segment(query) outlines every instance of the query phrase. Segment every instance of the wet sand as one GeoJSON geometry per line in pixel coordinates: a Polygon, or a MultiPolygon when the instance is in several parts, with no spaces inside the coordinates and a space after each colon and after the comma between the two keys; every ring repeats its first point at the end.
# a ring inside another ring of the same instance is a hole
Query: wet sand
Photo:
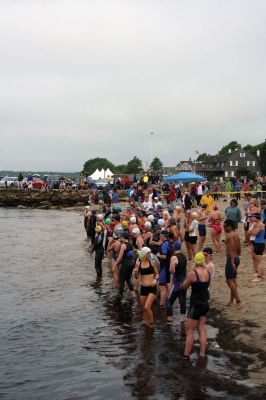
{"type": "MultiPolygon", "coordinates": [[[[214,315],[215,321],[219,327],[221,341],[229,348],[233,350],[237,348],[250,354],[254,362],[249,368],[249,374],[253,381],[257,383],[265,383],[266,379],[266,297],[265,293],[266,289],[266,280],[257,283],[253,282],[251,275],[253,270],[252,265],[252,258],[248,248],[244,243],[244,230],[243,223],[240,223],[237,231],[241,239],[242,245],[241,263],[238,269],[238,288],[242,306],[240,310],[225,305],[229,299],[229,289],[226,284],[224,275],[225,257],[225,245],[223,242],[221,254],[214,254],[214,261],[216,268],[216,273],[211,290],[211,308],[214,307],[218,312],[214,315]]],[[[220,211],[223,212],[228,204],[220,199],[219,203],[220,211]]],[[[206,243],[211,245],[211,239],[208,234],[206,243]]],[[[243,216],[242,201],[240,201],[241,211],[243,216]]],[[[266,269],[266,256],[263,263],[266,269]]],[[[224,232],[221,237],[224,238],[224,232]]]]}

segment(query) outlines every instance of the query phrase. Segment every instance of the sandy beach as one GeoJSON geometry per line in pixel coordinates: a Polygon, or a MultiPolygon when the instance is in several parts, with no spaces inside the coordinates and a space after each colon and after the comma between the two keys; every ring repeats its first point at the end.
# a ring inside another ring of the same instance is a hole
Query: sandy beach
{"type": "MultiPolygon", "coordinates": [[[[266,297],[265,295],[266,281],[256,282],[252,282],[252,259],[248,247],[244,244],[242,244],[241,264],[238,269],[238,285],[239,293],[242,303],[242,307],[238,310],[233,307],[226,306],[229,296],[229,289],[225,281],[224,271],[225,263],[225,244],[222,242],[222,247],[221,254],[214,254],[213,258],[216,268],[215,278],[212,284],[211,291],[211,306],[217,310],[217,317],[222,317],[223,320],[229,323],[230,331],[220,332],[220,336],[225,335],[222,339],[228,347],[232,346],[232,351],[237,346],[254,357],[254,364],[250,366],[250,375],[253,381],[257,383],[261,383],[265,382],[266,370],[266,297]]],[[[237,231],[243,243],[244,239],[244,231],[243,224],[240,223],[237,231]]],[[[228,204],[220,198],[219,203],[220,212],[224,215],[224,210],[228,204]]],[[[206,244],[213,247],[208,229],[206,244]]],[[[242,200],[239,204],[243,215],[242,200]]],[[[223,325],[220,320],[219,327],[221,331],[223,325]]],[[[266,262],[266,258],[264,258],[264,267],[266,262]]],[[[224,239],[224,233],[222,233],[222,239],[224,239]]]]}

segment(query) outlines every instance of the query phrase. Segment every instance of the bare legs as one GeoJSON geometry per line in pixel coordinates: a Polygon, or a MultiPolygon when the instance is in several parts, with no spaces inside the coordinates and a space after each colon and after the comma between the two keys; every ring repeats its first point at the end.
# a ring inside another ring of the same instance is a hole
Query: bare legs
{"type": "Polygon", "coordinates": [[[215,248],[215,250],[218,254],[219,253],[221,249],[221,234],[216,232],[216,230],[212,228],[211,231],[211,238],[215,248]]]}
{"type": "Polygon", "coordinates": [[[202,249],[206,239],[206,236],[200,236],[199,239],[199,251],[202,251],[202,249]]]}
{"type": "Polygon", "coordinates": [[[230,299],[227,305],[233,305],[234,301],[235,298],[237,306],[239,309],[239,307],[241,303],[240,298],[238,294],[237,285],[236,279],[226,279],[226,282],[230,290],[230,299]]]}
{"type": "Polygon", "coordinates": [[[144,318],[144,323],[147,327],[148,326],[152,327],[154,322],[153,318],[152,305],[156,297],[154,294],[151,293],[147,296],[140,296],[140,301],[142,306],[144,318]]]}
{"type": "Polygon", "coordinates": [[[162,306],[166,304],[166,302],[168,294],[168,289],[167,285],[160,285],[160,306],[162,306]]]}
{"type": "Polygon", "coordinates": [[[192,259],[192,255],[191,244],[187,241],[185,241],[186,249],[187,247],[188,260],[191,261],[192,259]]]}
{"type": "Polygon", "coordinates": [[[192,350],[194,343],[194,332],[197,328],[199,334],[200,344],[200,356],[203,357],[205,356],[206,347],[207,343],[206,336],[206,327],[205,325],[206,321],[206,317],[200,317],[200,319],[199,320],[195,320],[188,318],[186,322],[186,340],[184,353],[184,357],[188,358],[192,350]]]}

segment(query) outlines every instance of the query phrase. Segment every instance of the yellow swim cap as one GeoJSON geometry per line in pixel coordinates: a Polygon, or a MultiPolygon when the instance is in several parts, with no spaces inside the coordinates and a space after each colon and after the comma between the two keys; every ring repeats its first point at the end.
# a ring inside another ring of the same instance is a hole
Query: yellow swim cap
{"type": "Polygon", "coordinates": [[[198,252],[195,256],[194,259],[194,263],[197,265],[203,265],[205,262],[205,258],[203,253],[202,252],[198,252]]]}
{"type": "Polygon", "coordinates": [[[121,224],[124,229],[127,228],[128,228],[128,221],[124,220],[123,220],[121,224]]]}

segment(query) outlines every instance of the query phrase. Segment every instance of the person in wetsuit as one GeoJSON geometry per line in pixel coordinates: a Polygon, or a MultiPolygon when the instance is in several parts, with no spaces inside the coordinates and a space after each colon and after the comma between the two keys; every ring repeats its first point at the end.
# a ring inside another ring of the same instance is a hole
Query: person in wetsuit
{"type": "Polygon", "coordinates": [[[205,261],[204,254],[201,252],[195,255],[194,259],[195,267],[188,275],[182,286],[186,291],[191,286],[190,306],[187,314],[186,331],[186,340],[184,354],[184,359],[189,359],[194,343],[194,332],[197,328],[199,334],[200,344],[200,350],[199,357],[205,357],[206,343],[207,345],[206,336],[206,318],[209,308],[209,287],[211,279],[210,274],[205,265],[205,261]]]}
{"type": "Polygon", "coordinates": [[[113,269],[120,265],[119,274],[119,295],[122,299],[124,292],[125,281],[126,282],[130,291],[131,295],[133,296],[135,295],[134,291],[134,287],[132,283],[131,278],[134,266],[134,250],[132,245],[129,241],[129,232],[124,232],[120,240],[121,241],[121,245],[118,257],[114,264],[113,269]]]}
{"type": "Polygon", "coordinates": [[[169,291],[166,306],[167,323],[171,324],[172,320],[173,310],[173,305],[176,299],[178,298],[180,306],[180,322],[185,322],[186,306],[186,290],[181,287],[186,278],[187,274],[186,267],[187,269],[187,259],[185,255],[181,251],[181,247],[182,245],[180,241],[175,241],[173,245],[173,254],[170,261],[170,271],[173,275],[173,284],[169,291]]]}
{"type": "Polygon", "coordinates": [[[97,219],[96,214],[96,210],[92,210],[91,213],[91,214],[86,226],[87,232],[87,236],[90,237],[91,241],[91,244],[94,245],[95,239],[95,230],[97,219]]]}
{"type": "Polygon", "coordinates": [[[115,265],[117,259],[120,251],[121,244],[119,240],[118,241],[119,237],[116,233],[113,233],[113,235],[109,242],[108,246],[107,251],[111,253],[111,266],[113,274],[114,286],[116,288],[118,288],[119,276],[119,268],[117,264],[115,265]]]}
{"type": "Polygon", "coordinates": [[[170,261],[172,253],[171,249],[172,249],[171,242],[170,244],[169,237],[169,231],[165,230],[161,230],[160,236],[161,246],[159,251],[156,255],[160,262],[160,275],[159,279],[160,291],[160,305],[163,306],[166,304],[166,301],[170,284],[170,274],[169,269],[170,265],[170,261]]]}
{"type": "Polygon", "coordinates": [[[150,259],[151,255],[151,250],[147,247],[143,247],[140,252],[140,259],[137,259],[135,267],[135,278],[140,280],[140,301],[142,306],[144,317],[144,325],[153,328],[154,326],[153,314],[152,309],[152,305],[156,298],[157,294],[157,281],[159,277],[157,266],[155,261],[150,259]]]}
{"type": "Polygon", "coordinates": [[[104,255],[104,232],[103,232],[101,227],[100,226],[96,226],[95,231],[96,233],[93,248],[92,246],[91,255],[95,250],[95,269],[97,274],[97,278],[100,278],[102,275],[102,262],[104,255]]]}

